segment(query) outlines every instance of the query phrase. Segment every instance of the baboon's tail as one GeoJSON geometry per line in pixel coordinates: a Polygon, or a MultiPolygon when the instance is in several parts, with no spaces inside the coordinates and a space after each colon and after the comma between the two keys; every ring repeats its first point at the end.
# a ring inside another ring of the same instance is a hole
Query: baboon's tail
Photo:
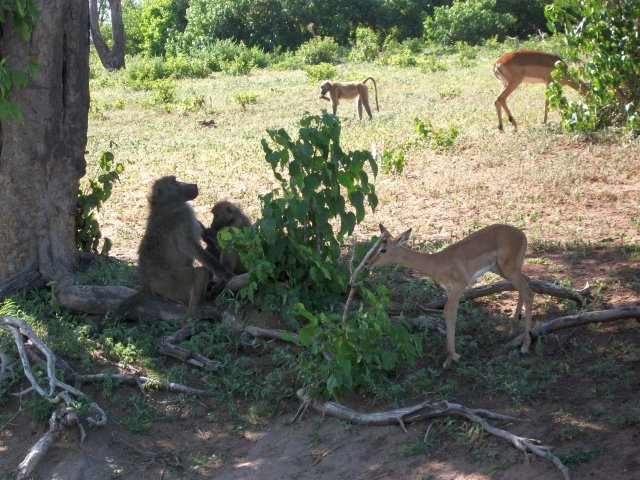
{"type": "Polygon", "coordinates": [[[361,82],[364,84],[369,80],[370,80],[373,82],[375,90],[376,108],[377,111],[379,112],[378,98],[377,93],[377,85],[374,78],[370,76],[361,82]]]}

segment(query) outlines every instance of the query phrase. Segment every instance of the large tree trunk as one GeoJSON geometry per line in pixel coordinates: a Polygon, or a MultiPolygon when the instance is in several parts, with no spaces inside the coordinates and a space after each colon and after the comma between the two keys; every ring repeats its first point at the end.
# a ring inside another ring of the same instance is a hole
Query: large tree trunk
{"type": "Polygon", "coordinates": [[[86,0],[38,0],[40,17],[35,24],[30,41],[26,42],[10,21],[4,23],[0,32],[1,52],[7,67],[24,69],[30,59],[37,60],[39,68],[25,89],[16,89],[9,98],[22,112],[22,120],[7,119],[0,123],[0,298],[10,292],[52,279],[64,284],[71,282],[78,257],[75,242],[75,214],[79,181],[85,173],[86,165],[84,155],[87,139],[89,95],[88,81],[89,71],[88,4],[86,0]]]}
{"type": "Polygon", "coordinates": [[[98,4],[97,0],[90,0],[90,26],[91,38],[101,61],[104,67],[109,70],[114,71],[125,67],[125,35],[122,17],[122,11],[121,0],[108,0],[110,6],[111,18],[111,25],[113,45],[111,50],[104,40],[99,29],[99,17],[98,4]]]}

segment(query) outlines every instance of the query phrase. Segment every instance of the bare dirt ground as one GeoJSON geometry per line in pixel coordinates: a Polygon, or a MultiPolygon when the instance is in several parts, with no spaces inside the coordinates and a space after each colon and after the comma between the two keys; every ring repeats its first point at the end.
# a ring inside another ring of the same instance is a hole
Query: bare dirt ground
{"type": "MultiPolygon", "coordinates": [[[[461,441],[451,430],[463,431],[464,422],[452,424],[444,419],[410,424],[406,433],[398,426],[370,427],[355,426],[308,411],[300,422],[290,423],[299,405],[293,401],[283,404],[279,414],[268,422],[237,431],[222,407],[211,400],[177,402],[172,394],[156,392],[153,397],[164,406],[164,421],[156,422],[147,434],[133,434],[121,424],[127,413],[120,403],[111,402],[97,389],[87,391],[106,408],[110,419],[106,427],[88,432],[87,440],[80,444],[76,432],[71,432],[54,447],[39,467],[34,478],[75,480],[120,478],[127,479],[211,478],[228,480],[245,479],[343,479],[366,480],[403,479],[473,480],[496,479],[522,480],[562,478],[549,461],[522,453],[503,440],[483,434],[472,440],[461,441]],[[211,411],[220,413],[214,423],[206,418],[211,411]],[[428,448],[419,449],[429,428],[428,448]]],[[[533,406],[514,408],[505,395],[480,396],[463,388],[453,400],[471,407],[491,409],[519,417],[522,421],[500,426],[522,436],[539,439],[556,453],[570,450],[593,453],[587,462],[569,464],[574,479],[594,479],[625,480],[640,477],[640,386],[637,375],[629,377],[636,384],[619,386],[607,395],[595,395],[585,400],[584,392],[597,387],[581,368],[570,371],[549,395],[549,400],[533,406]],[[584,433],[572,439],[560,434],[558,411],[569,406],[573,421],[584,433]]],[[[617,287],[603,290],[594,309],[638,302],[640,262],[632,262],[618,249],[592,248],[575,259],[571,252],[543,253],[555,272],[564,272],[579,286],[597,278],[617,287]]],[[[556,357],[573,341],[591,341],[597,349],[586,365],[609,348],[611,337],[640,344],[640,329],[637,321],[595,325],[560,332],[548,339],[543,360],[556,357]]],[[[25,414],[10,419],[0,431],[0,472],[10,473],[45,429],[43,425],[31,423],[25,414]]],[[[544,279],[548,264],[526,264],[527,274],[544,279]]],[[[514,302],[484,299],[483,306],[508,311],[514,302]]],[[[366,412],[390,407],[362,404],[360,399],[349,406],[366,412]]],[[[542,359],[533,353],[525,360],[533,370],[542,359]]],[[[626,362],[625,371],[638,371],[638,357],[626,362]]],[[[122,386],[117,388],[120,395],[136,395],[137,389],[122,386]]],[[[17,413],[18,401],[13,401],[4,411],[17,413]]],[[[416,403],[423,398],[407,399],[407,404],[416,403]]]]}

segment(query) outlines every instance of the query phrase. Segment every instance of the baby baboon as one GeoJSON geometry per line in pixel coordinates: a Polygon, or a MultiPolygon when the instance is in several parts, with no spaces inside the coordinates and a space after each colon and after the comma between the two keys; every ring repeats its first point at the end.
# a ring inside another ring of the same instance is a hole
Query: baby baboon
{"type": "Polygon", "coordinates": [[[207,250],[214,255],[218,254],[222,265],[230,271],[236,274],[240,274],[246,272],[246,268],[242,264],[236,251],[228,248],[220,249],[217,240],[217,233],[222,229],[226,227],[234,227],[238,228],[251,227],[252,223],[239,207],[233,203],[225,200],[217,202],[212,209],[213,218],[210,228],[205,229],[203,233],[203,238],[207,245],[207,250]]]}
{"type": "Polygon", "coordinates": [[[362,107],[363,105],[370,119],[372,118],[371,107],[370,109],[368,88],[366,83],[369,79],[373,82],[375,90],[376,108],[379,112],[377,92],[377,86],[373,77],[368,77],[361,82],[332,82],[328,80],[323,81],[320,85],[320,93],[319,98],[332,102],[332,111],[333,115],[337,115],[337,109],[340,99],[350,99],[358,97],[357,104],[358,119],[362,119],[362,107]],[[329,93],[330,98],[325,97],[329,93]]]}
{"type": "Polygon", "coordinates": [[[226,281],[233,275],[215,257],[203,249],[200,243],[202,230],[192,208],[187,202],[196,198],[198,194],[198,185],[178,182],[174,176],[166,176],[159,179],[154,183],[150,200],[150,209],[145,232],[139,248],[139,268],[142,284],[141,291],[127,299],[118,309],[118,313],[126,313],[136,304],[149,295],[160,296],[173,301],[188,303],[190,312],[194,312],[202,302],[213,273],[226,281]],[[197,260],[204,266],[195,268],[193,260],[197,260]]]}

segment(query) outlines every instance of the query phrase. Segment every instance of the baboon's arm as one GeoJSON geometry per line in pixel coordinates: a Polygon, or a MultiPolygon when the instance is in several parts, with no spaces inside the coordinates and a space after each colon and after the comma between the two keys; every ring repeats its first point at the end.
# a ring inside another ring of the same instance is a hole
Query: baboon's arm
{"type": "Polygon", "coordinates": [[[201,245],[190,238],[181,238],[178,242],[178,249],[182,252],[199,261],[205,268],[227,280],[234,276],[233,273],[229,272],[215,257],[201,247],[201,245]]]}

